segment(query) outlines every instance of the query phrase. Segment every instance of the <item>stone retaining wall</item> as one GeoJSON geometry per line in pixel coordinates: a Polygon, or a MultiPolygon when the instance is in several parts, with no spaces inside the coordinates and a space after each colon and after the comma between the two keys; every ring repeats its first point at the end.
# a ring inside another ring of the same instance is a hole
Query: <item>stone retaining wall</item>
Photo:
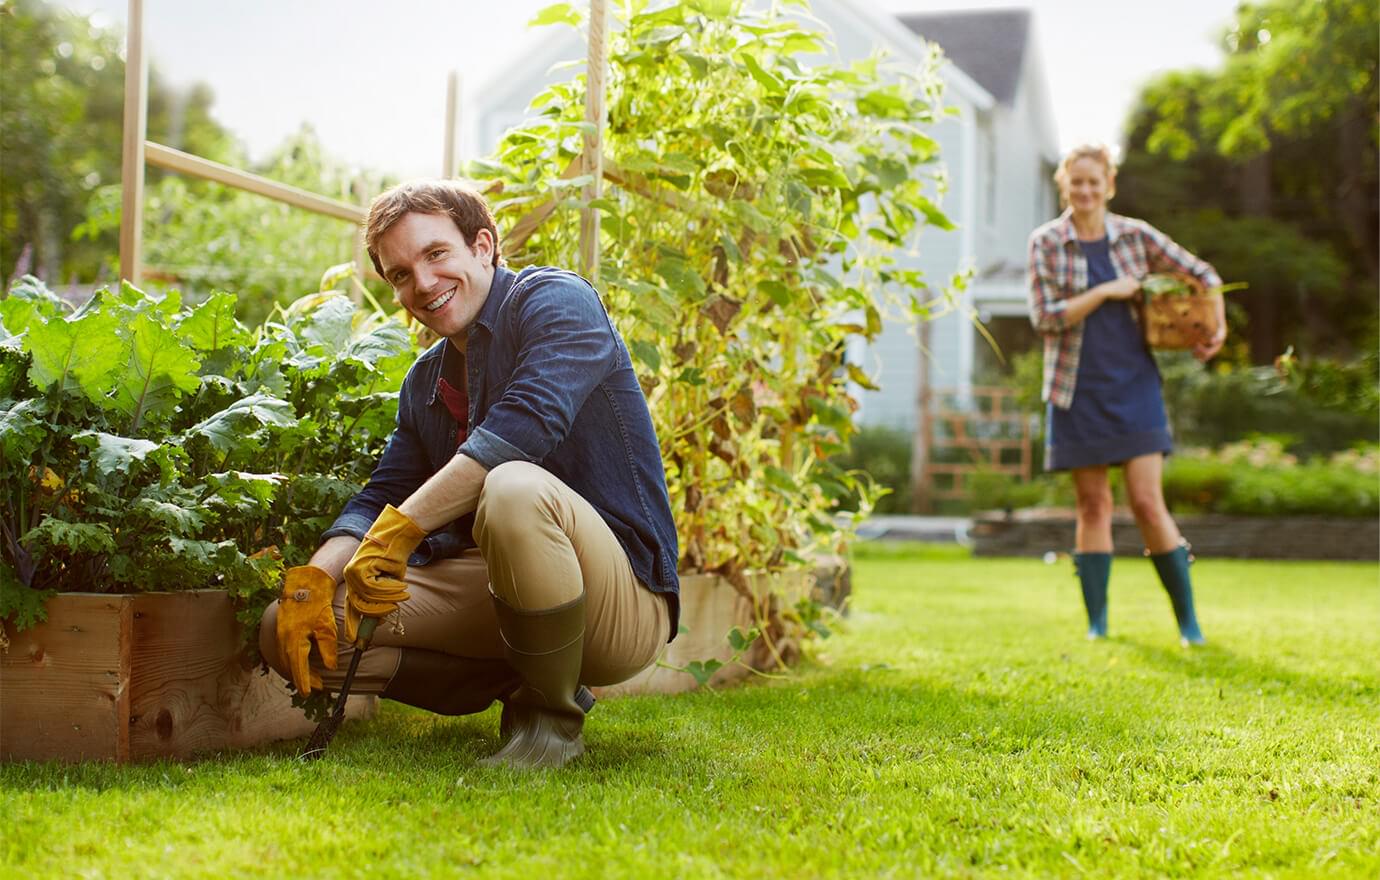
{"type": "MultiPolygon", "coordinates": [[[[1302,516],[1270,518],[1215,515],[1181,515],[1175,518],[1197,556],[1219,558],[1305,559],[1380,561],[1380,520],[1302,516]]],[[[1031,509],[1011,512],[984,512],[975,517],[970,534],[976,556],[1039,556],[1051,551],[1070,552],[1074,543],[1074,516],[1070,510],[1031,509]]],[[[1137,555],[1143,551],[1143,541],[1132,517],[1128,511],[1117,511],[1113,518],[1113,537],[1116,554],[1137,555]]]]}

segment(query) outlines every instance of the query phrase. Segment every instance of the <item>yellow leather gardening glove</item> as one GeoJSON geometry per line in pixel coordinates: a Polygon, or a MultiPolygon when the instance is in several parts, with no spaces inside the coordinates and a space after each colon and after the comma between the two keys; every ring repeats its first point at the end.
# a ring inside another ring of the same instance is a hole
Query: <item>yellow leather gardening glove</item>
{"type": "Polygon", "coordinates": [[[313,638],[316,642],[324,667],[335,670],[337,663],[337,628],[332,607],[336,586],[335,578],[316,566],[304,565],[288,569],[286,573],[276,621],[277,642],[284,662],[298,691],[305,695],[323,687],[320,675],[310,670],[309,657],[313,638]]]}
{"type": "Polygon", "coordinates": [[[352,642],[356,640],[360,621],[365,617],[381,618],[394,611],[399,604],[411,596],[406,590],[405,575],[410,554],[426,536],[426,532],[392,505],[388,505],[378,517],[345,569],[347,596],[345,612],[346,638],[352,642]]]}

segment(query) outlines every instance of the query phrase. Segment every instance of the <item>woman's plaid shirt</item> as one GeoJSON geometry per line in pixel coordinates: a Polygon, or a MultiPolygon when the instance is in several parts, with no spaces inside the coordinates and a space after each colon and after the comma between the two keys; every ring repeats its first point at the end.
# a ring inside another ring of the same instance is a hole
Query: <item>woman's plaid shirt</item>
{"type": "MultiPolygon", "coordinates": [[[[1067,300],[1088,290],[1088,264],[1079,246],[1071,212],[1067,209],[1060,217],[1036,229],[1029,238],[1028,293],[1032,325],[1044,338],[1043,399],[1064,410],[1072,405],[1083,337],[1083,321],[1071,325],[1064,319],[1067,300]]],[[[1155,272],[1181,272],[1191,274],[1209,288],[1221,286],[1221,280],[1211,265],[1198,258],[1144,221],[1108,213],[1104,216],[1110,256],[1118,275],[1140,278],[1155,272]]],[[[1139,321],[1139,310],[1133,311],[1139,321]]]]}

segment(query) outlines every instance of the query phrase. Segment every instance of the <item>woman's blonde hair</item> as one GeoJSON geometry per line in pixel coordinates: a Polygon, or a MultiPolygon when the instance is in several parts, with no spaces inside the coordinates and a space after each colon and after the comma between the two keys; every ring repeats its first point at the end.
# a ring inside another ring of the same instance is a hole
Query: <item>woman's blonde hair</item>
{"type": "Polygon", "coordinates": [[[1085,144],[1074,147],[1061,161],[1053,177],[1059,192],[1061,205],[1068,206],[1068,189],[1070,168],[1076,162],[1082,159],[1092,159],[1101,163],[1106,171],[1108,186],[1107,199],[1112,198],[1115,194],[1115,179],[1117,167],[1109,148],[1100,144],[1085,144]]]}

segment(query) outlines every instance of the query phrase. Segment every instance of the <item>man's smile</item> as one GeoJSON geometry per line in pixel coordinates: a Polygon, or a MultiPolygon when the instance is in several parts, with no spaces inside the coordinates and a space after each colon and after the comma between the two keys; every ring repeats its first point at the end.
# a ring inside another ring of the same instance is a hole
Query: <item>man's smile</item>
{"type": "Polygon", "coordinates": [[[451,289],[425,305],[425,309],[430,312],[435,312],[444,306],[455,296],[456,288],[451,289]]]}

